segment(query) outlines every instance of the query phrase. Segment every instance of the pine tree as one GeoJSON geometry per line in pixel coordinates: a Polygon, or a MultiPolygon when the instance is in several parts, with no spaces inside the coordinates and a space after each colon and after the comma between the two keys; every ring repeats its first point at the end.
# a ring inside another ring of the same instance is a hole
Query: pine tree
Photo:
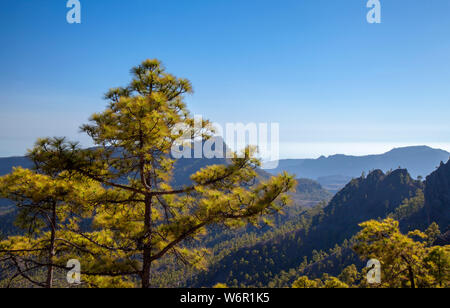
{"type": "Polygon", "coordinates": [[[10,268],[7,286],[12,286],[19,277],[30,285],[48,288],[53,286],[55,269],[60,268],[65,269],[66,252],[74,250],[73,244],[68,240],[70,236],[64,226],[70,224],[70,219],[73,214],[83,215],[83,206],[90,195],[94,195],[102,188],[86,178],[82,181],[74,178],[70,179],[66,175],[53,177],[49,175],[39,173],[38,170],[33,171],[20,168],[16,168],[12,173],[0,178],[0,197],[6,198],[14,202],[18,210],[16,225],[25,232],[23,236],[12,236],[0,242],[0,260],[10,268]]]}
{"type": "Polygon", "coordinates": [[[260,183],[256,170],[260,163],[254,156],[254,149],[248,148],[240,155],[234,154],[227,164],[206,167],[191,176],[192,185],[180,187],[172,187],[175,160],[170,155],[173,148],[179,145],[179,139],[189,135],[190,142],[199,138],[208,139],[214,134],[211,124],[206,120],[197,128],[185,105],[184,96],[192,92],[190,81],[168,74],[158,60],[148,60],[132,69],[133,78],[128,86],[109,90],[105,97],[110,103],[104,112],[91,116],[90,123],[81,129],[91,137],[95,145],[93,149],[83,149],[73,144],[62,142],[58,139],[41,139],[29,156],[44,173],[86,178],[104,188],[89,200],[89,208],[94,217],[89,232],[84,232],[78,225],[83,222],[82,217],[73,221],[70,240],[74,248],[72,254],[79,254],[82,261],[83,275],[88,283],[94,286],[133,286],[137,278],[143,288],[151,287],[152,269],[156,263],[169,254],[187,264],[202,266],[205,250],[193,248],[185,242],[196,239],[205,234],[211,225],[223,225],[229,227],[241,227],[248,223],[256,224],[265,220],[266,216],[280,211],[288,202],[287,193],[295,187],[295,181],[289,174],[283,174],[260,183]],[[74,247],[83,247],[82,251],[74,247]]]}
{"type": "MultiPolygon", "coordinates": [[[[435,287],[448,282],[449,258],[450,246],[438,247],[427,247],[427,242],[430,243],[430,238],[425,234],[417,230],[410,232],[406,235],[401,233],[399,229],[399,223],[391,218],[380,221],[370,221],[360,224],[363,229],[356,237],[357,242],[354,248],[361,258],[366,259],[377,259],[381,262],[382,287],[407,287],[411,288],[422,287],[435,287]]],[[[435,232],[430,232],[431,237],[435,237],[435,232]]],[[[430,230],[436,230],[436,226],[431,226],[430,230]]]]}

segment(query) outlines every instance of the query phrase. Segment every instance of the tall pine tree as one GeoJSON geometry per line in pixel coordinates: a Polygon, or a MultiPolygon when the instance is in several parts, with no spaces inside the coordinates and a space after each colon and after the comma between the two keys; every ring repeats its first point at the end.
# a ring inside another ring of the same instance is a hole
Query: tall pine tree
{"type": "Polygon", "coordinates": [[[191,185],[180,187],[172,187],[175,161],[169,154],[183,136],[190,136],[191,141],[210,138],[214,132],[209,122],[205,121],[198,127],[186,108],[183,97],[193,91],[190,82],[167,73],[159,60],[147,60],[132,70],[133,79],[128,86],[109,90],[105,97],[110,103],[104,112],[91,116],[90,123],[81,128],[92,138],[95,148],[85,149],[58,139],[41,139],[30,153],[30,157],[42,173],[69,178],[85,178],[101,187],[84,202],[93,218],[89,229],[78,227],[85,220],[86,210],[77,218],[72,217],[65,227],[72,249],[67,255],[80,258],[84,280],[94,286],[132,286],[138,280],[143,288],[151,287],[152,266],[166,256],[172,255],[186,263],[200,266],[204,258],[204,250],[194,248],[185,241],[197,239],[206,233],[210,225],[223,225],[229,227],[240,227],[249,223],[256,224],[266,220],[266,216],[280,211],[288,202],[287,193],[295,187],[295,180],[289,174],[283,174],[263,182],[258,180],[257,168],[259,164],[252,148],[248,148],[240,155],[234,154],[227,164],[208,166],[191,175],[191,185]]]}

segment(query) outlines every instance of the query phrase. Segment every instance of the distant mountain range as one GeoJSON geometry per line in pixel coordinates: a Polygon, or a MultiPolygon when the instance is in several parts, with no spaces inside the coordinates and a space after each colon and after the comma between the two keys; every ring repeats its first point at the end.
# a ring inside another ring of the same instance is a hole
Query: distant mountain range
{"type": "Polygon", "coordinates": [[[280,160],[278,168],[266,171],[275,174],[284,171],[295,174],[297,177],[315,179],[326,188],[335,192],[341,189],[353,178],[359,177],[363,172],[368,173],[373,170],[378,169],[385,172],[401,168],[406,168],[413,178],[420,176],[425,177],[435,170],[439,166],[441,162],[447,162],[450,157],[450,153],[439,149],[435,149],[425,146],[414,146],[412,147],[396,148],[386,153],[378,155],[358,156],[336,155],[327,157],[323,156],[317,159],[296,159],[280,160]]]}
{"type": "MultiPolygon", "coordinates": [[[[450,153],[439,149],[435,149],[425,146],[415,146],[394,149],[386,153],[378,155],[358,156],[336,155],[327,157],[323,156],[317,159],[296,159],[280,160],[278,168],[271,170],[259,170],[260,176],[267,179],[272,174],[278,174],[279,172],[286,171],[302,179],[312,179],[316,181],[324,188],[333,193],[335,193],[342,189],[352,178],[357,178],[364,172],[367,174],[376,169],[382,170],[384,172],[397,169],[400,167],[408,170],[412,177],[416,178],[419,176],[425,177],[434,171],[439,166],[441,162],[447,162],[450,157],[450,153]]],[[[209,165],[226,163],[226,159],[180,159],[176,165],[174,184],[179,185],[187,185],[190,181],[189,176],[200,169],[209,165]]],[[[0,176],[9,173],[14,166],[21,166],[25,168],[30,168],[33,164],[25,157],[11,157],[7,158],[0,158],[0,176]]]]}

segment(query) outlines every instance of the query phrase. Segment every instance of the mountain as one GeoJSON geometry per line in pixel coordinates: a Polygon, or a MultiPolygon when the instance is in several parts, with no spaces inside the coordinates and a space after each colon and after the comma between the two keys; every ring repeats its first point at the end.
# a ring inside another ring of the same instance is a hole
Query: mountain
{"type": "Polygon", "coordinates": [[[425,208],[428,220],[429,223],[434,222],[438,223],[441,226],[448,228],[450,221],[450,161],[445,164],[443,162],[440,167],[426,178],[425,201],[425,208]]]}
{"type": "Polygon", "coordinates": [[[189,280],[187,286],[211,286],[218,282],[226,283],[230,286],[287,287],[297,278],[303,275],[314,278],[320,278],[323,274],[338,275],[346,267],[355,263],[360,269],[365,265],[353,251],[351,241],[353,236],[360,230],[359,223],[373,219],[381,219],[392,217],[399,221],[403,233],[417,229],[424,231],[434,221],[438,223],[443,235],[436,240],[435,245],[447,245],[450,241],[450,162],[443,164],[423,182],[413,179],[405,168],[386,173],[380,170],[376,170],[363,177],[355,178],[333,197],[327,206],[307,210],[277,226],[273,232],[267,232],[262,235],[248,232],[245,236],[236,236],[230,244],[212,248],[212,250],[218,252],[207,271],[199,273],[189,280]]]}
{"type": "Polygon", "coordinates": [[[32,163],[28,158],[24,157],[10,157],[6,158],[0,158],[0,176],[10,173],[12,171],[13,167],[19,167],[28,168],[32,167],[32,163]]]}
{"type": "Polygon", "coordinates": [[[302,238],[302,247],[296,250],[304,255],[310,254],[312,249],[329,249],[356,234],[359,229],[358,224],[365,221],[372,219],[384,218],[402,204],[405,199],[414,197],[419,189],[423,189],[423,185],[420,181],[413,180],[405,169],[399,169],[385,175],[381,170],[376,170],[372,172],[366,177],[361,177],[353,180],[348,184],[338,193],[333,198],[320,214],[315,216],[312,221],[307,237],[302,238]]]}
{"type": "Polygon", "coordinates": [[[406,168],[414,178],[421,176],[425,177],[436,169],[439,165],[441,161],[446,161],[450,158],[450,153],[439,149],[435,149],[425,146],[415,146],[411,147],[397,148],[380,155],[358,156],[336,155],[325,157],[323,156],[317,159],[298,159],[280,160],[279,167],[273,170],[266,170],[269,172],[275,174],[281,171],[287,171],[297,175],[298,177],[316,179],[325,187],[333,191],[339,190],[347,183],[349,178],[359,177],[363,172],[367,173],[372,170],[379,169],[385,172],[399,168],[406,168]]]}
{"type": "Polygon", "coordinates": [[[404,200],[415,196],[418,190],[423,189],[423,183],[415,180],[411,177],[406,169],[398,169],[390,173],[385,174],[380,170],[375,170],[365,177],[361,177],[353,180],[335,196],[324,210],[324,214],[316,228],[321,234],[314,239],[310,239],[311,243],[321,238],[323,244],[328,243],[327,247],[339,243],[355,234],[359,229],[358,224],[371,219],[385,218],[389,214],[393,212],[402,204],[404,200]]]}
{"type": "MultiPolygon", "coordinates": [[[[361,177],[354,179],[335,195],[328,205],[323,208],[317,207],[305,211],[276,227],[274,231],[260,235],[248,233],[241,237],[237,236],[229,246],[229,250],[225,250],[226,244],[211,250],[218,252],[208,270],[197,275],[188,282],[188,286],[203,287],[211,286],[218,282],[223,282],[230,286],[254,286],[258,287],[272,285],[283,287],[288,285],[275,283],[281,276],[285,277],[289,272],[298,273],[298,268],[304,263],[305,257],[314,260],[320,259],[318,251],[327,251],[350,240],[360,229],[358,224],[371,219],[385,218],[402,206],[406,200],[415,197],[417,192],[423,189],[423,183],[413,179],[405,169],[399,169],[385,174],[380,170],[373,171],[366,177],[361,177]]],[[[346,266],[355,262],[355,255],[351,253],[337,253],[338,248],[326,262],[340,263],[329,270],[325,267],[321,267],[322,271],[339,272],[346,266]]],[[[315,267],[308,267],[308,273],[320,271],[315,267]]]]}

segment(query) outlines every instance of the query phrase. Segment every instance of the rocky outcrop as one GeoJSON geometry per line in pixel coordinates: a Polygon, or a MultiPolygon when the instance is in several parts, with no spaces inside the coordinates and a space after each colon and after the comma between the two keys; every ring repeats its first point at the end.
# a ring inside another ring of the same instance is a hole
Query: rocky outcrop
{"type": "Polygon", "coordinates": [[[426,181],[425,196],[425,208],[429,225],[430,223],[435,222],[440,225],[441,230],[445,230],[449,227],[450,221],[450,161],[446,164],[442,163],[438,169],[427,177],[426,181]]]}

